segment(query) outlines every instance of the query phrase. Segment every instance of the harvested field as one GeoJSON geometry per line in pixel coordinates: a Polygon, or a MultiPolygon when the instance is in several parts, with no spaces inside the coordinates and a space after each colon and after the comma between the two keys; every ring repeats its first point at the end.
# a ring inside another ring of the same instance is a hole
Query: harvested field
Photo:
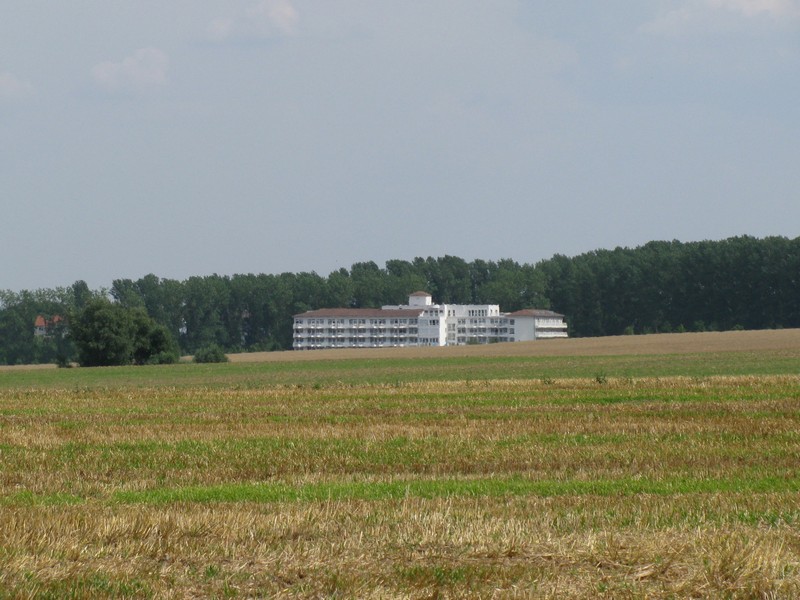
{"type": "MultiPolygon", "coordinates": [[[[459,356],[365,359],[348,350],[346,360],[310,360],[324,353],[302,352],[300,361],[140,368],[6,371],[0,379],[0,598],[356,597],[361,598],[670,598],[685,597],[800,598],[800,346],[797,331],[653,336],[669,354],[621,348],[632,338],[565,341],[596,344],[594,357],[459,356]],[[691,340],[699,341],[683,354],[676,349],[691,340]],[[762,347],[765,334],[773,334],[771,347],[762,347]]],[[[463,349],[500,352],[495,346],[463,349]]]]}
{"type": "Polygon", "coordinates": [[[702,353],[733,351],[740,352],[794,350],[800,349],[800,329],[780,330],[711,332],[639,335],[545,340],[472,346],[448,347],[351,349],[292,352],[235,354],[230,356],[232,361],[241,362],[353,359],[368,358],[412,358],[532,356],[583,356],[702,353]]]}
{"type": "MultiPolygon", "coordinates": [[[[791,352],[800,354],[800,329],[686,333],[563,339],[457,347],[387,348],[327,350],[296,352],[290,351],[229,354],[230,361],[237,363],[285,362],[333,360],[443,358],[518,357],[621,356],[679,354],[699,354],[729,352],[791,352]]],[[[55,365],[30,365],[8,366],[0,365],[0,371],[10,371],[55,369],[55,365]]]]}

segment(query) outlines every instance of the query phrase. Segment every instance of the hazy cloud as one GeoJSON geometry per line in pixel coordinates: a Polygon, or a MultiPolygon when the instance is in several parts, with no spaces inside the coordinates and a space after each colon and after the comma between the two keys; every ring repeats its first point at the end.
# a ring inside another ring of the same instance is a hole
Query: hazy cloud
{"type": "Polygon", "coordinates": [[[298,20],[298,16],[297,12],[289,0],[263,0],[259,4],[251,8],[248,12],[249,17],[256,22],[265,23],[280,30],[284,33],[289,34],[293,33],[298,20]]]}
{"type": "Polygon", "coordinates": [[[162,51],[156,48],[149,47],[138,50],[132,55],[125,58],[119,62],[108,61],[100,63],[94,66],[91,71],[93,79],[98,86],[109,91],[143,91],[150,88],[165,85],[167,81],[167,73],[169,65],[168,56],[162,51]]]}
{"type": "Polygon", "coordinates": [[[235,32],[235,20],[228,18],[219,18],[211,22],[208,27],[208,33],[212,40],[217,41],[222,41],[230,37],[235,32]]]}
{"type": "Polygon", "coordinates": [[[11,73],[7,72],[0,72],[0,99],[9,99],[14,100],[28,97],[33,94],[33,87],[30,83],[19,79],[11,73]]]}
{"type": "Polygon", "coordinates": [[[739,29],[749,22],[767,22],[783,26],[800,24],[800,0],[685,0],[678,5],[664,12],[656,18],[642,26],[641,30],[648,33],[663,34],[676,34],[705,31],[727,31],[739,29]]]}
{"type": "Polygon", "coordinates": [[[242,14],[215,19],[208,25],[208,32],[213,41],[223,41],[233,37],[266,36],[278,33],[284,35],[291,35],[295,33],[299,18],[299,14],[290,0],[263,0],[251,6],[242,14]]]}
{"type": "Polygon", "coordinates": [[[788,19],[792,20],[800,18],[800,2],[797,0],[707,0],[710,7],[716,9],[721,9],[731,11],[742,15],[749,18],[765,15],[776,20],[784,20],[788,19]]]}

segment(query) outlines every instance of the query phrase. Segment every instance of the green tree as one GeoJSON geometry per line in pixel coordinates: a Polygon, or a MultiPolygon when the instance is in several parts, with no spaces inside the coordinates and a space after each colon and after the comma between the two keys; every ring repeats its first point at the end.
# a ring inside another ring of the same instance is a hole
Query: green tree
{"type": "Polygon", "coordinates": [[[406,304],[411,293],[418,291],[427,291],[427,282],[423,272],[410,262],[402,260],[390,260],[386,262],[386,269],[387,277],[384,300],[380,304],[406,304]]]}
{"type": "Polygon", "coordinates": [[[177,343],[165,326],[158,323],[140,308],[130,310],[134,337],[132,358],[134,363],[138,365],[151,364],[169,364],[177,362],[180,354],[177,343]]]}
{"type": "Polygon", "coordinates": [[[67,361],[70,359],[71,346],[63,340],[63,317],[67,314],[69,302],[68,297],[72,295],[63,289],[43,289],[15,293],[6,291],[0,294],[0,363],[15,364],[47,363],[67,361]],[[38,316],[45,318],[49,324],[47,335],[41,336],[34,335],[34,324],[38,316]]]}
{"type": "Polygon", "coordinates": [[[33,362],[35,355],[35,342],[33,330],[33,320],[18,304],[4,309],[0,313],[0,340],[2,340],[2,347],[0,347],[0,362],[7,364],[23,364],[33,362]]]}
{"type": "Polygon", "coordinates": [[[514,260],[504,259],[497,263],[480,261],[473,261],[473,281],[483,280],[481,284],[476,286],[473,293],[474,300],[478,303],[499,304],[502,310],[511,312],[524,308],[533,308],[525,303],[527,289],[523,270],[514,260]]]}
{"type": "Polygon", "coordinates": [[[374,261],[362,262],[353,264],[351,268],[351,280],[353,284],[354,296],[354,305],[359,308],[376,308],[381,306],[385,297],[385,289],[386,275],[384,271],[380,269],[374,261]]]}
{"type": "Polygon", "coordinates": [[[96,293],[92,292],[85,281],[81,280],[77,280],[71,287],[72,307],[78,310],[83,309],[92,298],[99,297],[96,293]]]}
{"type": "Polygon", "coordinates": [[[325,307],[339,307],[348,308],[353,306],[355,302],[355,291],[354,284],[347,269],[342,268],[337,271],[331,272],[327,279],[327,294],[325,300],[325,307]]]}
{"type": "Polygon", "coordinates": [[[123,306],[128,308],[139,307],[144,307],[144,300],[136,283],[129,279],[117,279],[113,281],[110,293],[114,300],[123,306]]]}
{"type": "Polygon", "coordinates": [[[178,354],[176,343],[165,327],[156,323],[140,308],[131,309],[103,298],[94,298],[87,301],[84,307],[70,319],[70,336],[77,348],[79,361],[82,366],[103,366],[174,362],[178,359],[178,354]]]}
{"type": "Polygon", "coordinates": [[[148,274],[136,281],[135,284],[139,294],[143,300],[145,308],[149,316],[167,328],[174,339],[179,340],[184,326],[183,314],[184,294],[184,284],[178,281],[169,279],[161,279],[153,274],[148,274]]]}
{"type": "Polygon", "coordinates": [[[446,255],[444,257],[423,259],[419,257],[415,259],[413,264],[418,271],[424,275],[426,283],[425,289],[433,296],[434,303],[458,303],[467,304],[472,303],[472,288],[469,265],[462,259],[454,256],[446,255]]]}
{"type": "Polygon", "coordinates": [[[70,335],[77,347],[79,363],[84,366],[126,365],[132,362],[134,347],[134,328],[130,310],[104,299],[90,299],[84,306],[71,320],[70,335]]]}
{"type": "Polygon", "coordinates": [[[229,318],[230,296],[231,289],[229,277],[214,275],[205,277],[191,277],[184,284],[184,292],[183,319],[185,328],[184,349],[193,354],[198,348],[215,343],[224,348],[238,346],[241,341],[241,314],[238,315],[239,330],[232,335],[228,326],[230,322],[229,318]]]}

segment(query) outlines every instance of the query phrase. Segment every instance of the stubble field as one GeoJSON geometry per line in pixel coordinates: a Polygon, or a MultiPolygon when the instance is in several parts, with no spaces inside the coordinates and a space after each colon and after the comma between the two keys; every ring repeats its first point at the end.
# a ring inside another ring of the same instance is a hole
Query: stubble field
{"type": "Polygon", "coordinates": [[[570,344],[501,345],[448,352],[273,355],[260,363],[247,356],[231,364],[111,369],[3,370],[0,377],[0,598],[372,597],[729,598],[800,598],[800,331],[569,340],[570,344]]]}

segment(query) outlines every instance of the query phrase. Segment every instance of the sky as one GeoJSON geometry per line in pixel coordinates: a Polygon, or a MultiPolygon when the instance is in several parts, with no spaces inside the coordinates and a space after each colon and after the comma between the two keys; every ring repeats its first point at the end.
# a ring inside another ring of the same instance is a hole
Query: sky
{"type": "Polygon", "coordinates": [[[742,235],[798,237],[800,230],[800,0],[397,0],[71,0],[8,0],[0,26],[0,290],[53,288],[84,280],[94,289],[150,274],[181,280],[194,275],[315,271],[323,276],[356,262],[452,255],[469,260],[510,258],[522,263],[657,240],[693,241],[742,235]]]}

